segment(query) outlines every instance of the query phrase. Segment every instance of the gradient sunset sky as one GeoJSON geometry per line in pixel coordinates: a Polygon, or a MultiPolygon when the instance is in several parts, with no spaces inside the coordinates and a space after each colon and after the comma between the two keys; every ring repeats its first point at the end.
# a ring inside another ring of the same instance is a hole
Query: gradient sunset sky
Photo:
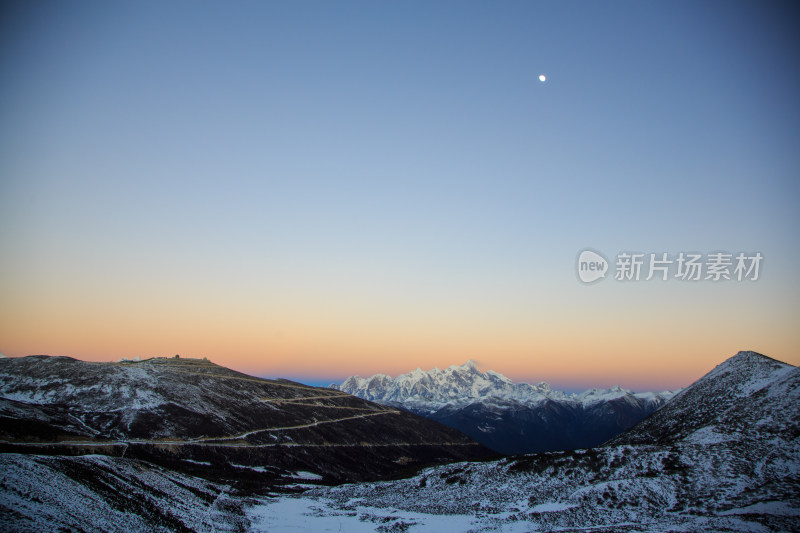
{"type": "Polygon", "coordinates": [[[52,354],[97,361],[164,355],[200,356],[247,373],[314,381],[443,367],[473,359],[518,381],[549,381],[558,388],[620,385],[638,390],[685,386],[742,348],[800,365],[800,100],[800,25],[793,3],[721,1],[527,2],[398,1],[200,2],[4,2],[0,13],[0,349],[5,355],[52,354]],[[613,260],[617,253],[760,252],[764,258],[758,281],[617,281],[611,278],[586,286],[576,276],[576,254],[589,246],[613,260]]]}

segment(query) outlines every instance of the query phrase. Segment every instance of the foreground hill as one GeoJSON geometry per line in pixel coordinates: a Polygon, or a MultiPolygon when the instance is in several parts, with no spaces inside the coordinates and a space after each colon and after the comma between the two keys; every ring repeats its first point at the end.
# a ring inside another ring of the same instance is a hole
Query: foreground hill
{"type": "Polygon", "coordinates": [[[287,498],[252,508],[248,514],[260,530],[300,521],[315,530],[338,522],[344,531],[355,527],[360,520],[404,530],[416,525],[432,528],[447,526],[456,530],[668,532],[687,531],[798,531],[800,519],[800,369],[752,352],[739,352],[674,398],[667,406],[602,448],[521,456],[488,463],[465,463],[428,469],[413,478],[386,483],[349,485],[306,493],[299,498],[287,498]],[[293,513],[299,515],[290,521],[286,516],[293,513]]]}
{"type": "Polygon", "coordinates": [[[55,456],[3,453],[0,458],[0,531],[50,533],[55,531],[121,533],[182,532],[239,532],[250,530],[250,522],[245,515],[244,506],[251,501],[229,484],[216,483],[140,460],[101,455],[55,456]]]}
{"type": "Polygon", "coordinates": [[[245,375],[203,360],[154,358],[143,362],[89,363],[66,357],[33,356],[0,360],[0,452],[81,455],[89,453],[142,459],[218,481],[232,480],[260,487],[291,483],[299,470],[325,482],[377,479],[409,467],[439,462],[486,457],[491,452],[456,431],[412,414],[369,402],[343,393],[284,380],[268,380],[245,375]]]}
{"type": "Polygon", "coordinates": [[[721,364],[691,386],[677,395],[673,401],[631,430],[611,441],[610,444],[671,444],[677,442],[700,442],[715,438],[714,434],[735,436],[750,435],[761,438],[775,430],[798,430],[796,425],[800,404],[796,404],[797,409],[778,409],[787,399],[774,397],[786,393],[797,395],[791,387],[787,390],[777,384],[793,381],[798,372],[797,368],[752,351],[741,352],[721,364]]]}
{"type": "Polygon", "coordinates": [[[543,382],[537,384],[517,383],[494,371],[481,372],[471,360],[464,365],[426,371],[418,370],[393,378],[382,373],[366,378],[351,376],[342,383],[331,387],[377,403],[404,409],[431,419],[458,430],[498,452],[509,454],[575,449],[597,446],[623,432],[661,407],[674,395],[673,391],[636,393],[617,387],[606,389],[591,389],[579,394],[568,394],[555,390],[543,382]]]}

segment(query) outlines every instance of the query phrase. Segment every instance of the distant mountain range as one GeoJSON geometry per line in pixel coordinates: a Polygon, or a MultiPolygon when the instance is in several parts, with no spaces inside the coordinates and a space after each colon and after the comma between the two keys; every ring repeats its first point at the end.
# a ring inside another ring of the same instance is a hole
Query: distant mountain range
{"type": "Polygon", "coordinates": [[[472,360],[463,365],[425,371],[420,369],[394,378],[382,373],[366,378],[351,376],[340,385],[330,385],[335,389],[384,405],[401,408],[437,421],[462,432],[485,445],[502,453],[526,453],[584,448],[596,446],[623,432],[662,406],[675,395],[675,391],[636,393],[617,387],[606,389],[593,388],[579,394],[569,394],[554,390],[544,381],[537,384],[517,383],[494,371],[481,372],[472,360]]]}

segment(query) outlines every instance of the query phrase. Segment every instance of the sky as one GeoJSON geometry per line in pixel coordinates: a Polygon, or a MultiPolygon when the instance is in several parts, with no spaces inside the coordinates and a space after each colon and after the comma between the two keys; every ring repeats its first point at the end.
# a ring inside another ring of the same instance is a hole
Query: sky
{"type": "Polygon", "coordinates": [[[51,354],[100,361],[179,354],[201,357],[250,374],[321,382],[461,364],[470,359],[519,381],[545,381],[562,388],[621,385],[638,391],[684,387],[739,350],[750,349],[800,365],[800,287],[797,282],[800,181],[800,53],[798,12],[791,3],[726,1],[482,2],[443,1],[145,2],[5,2],[0,10],[0,350],[6,355],[51,354]],[[676,256],[683,253],[762,254],[758,280],[685,279],[615,280],[616,259],[622,252],[676,256]],[[610,261],[606,277],[588,285],[577,278],[577,254],[589,247],[610,261]]]}

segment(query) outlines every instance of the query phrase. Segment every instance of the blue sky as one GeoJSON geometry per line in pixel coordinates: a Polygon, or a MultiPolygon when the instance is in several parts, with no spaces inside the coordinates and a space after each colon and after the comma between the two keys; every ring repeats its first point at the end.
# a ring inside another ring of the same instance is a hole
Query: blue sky
{"type": "MultiPolygon", "coordinates": [[[[3,8],[0,66],[0,234],[5,354],[55,352],[90,358],[204,350],[217,361],[255,372],[368,373],[388,365],[388,373],[461,363],[472,356],[509,375],[535,378],[559,341],[553,331],[583,330],[592,310],[622,317],[600,351],[613,368],[626,366],[640,346],[615,363],[614,353],[641,329],[635,320],[656,308],[664,337],[678,336],[687,325],[686,304],[700,316],[723,313],[695,345],[704,365],[730,354],[728,344],[712,345],[736,323],[740,341],[798,363],[794,327],[800,300],[795,279],[800,119],[796,9],[771,2],[431,2],[19,2],[3,8]],[[576,283],[573,266],[576,252],[587,245],[605,252],[762,251],[765,274],[756,287],[706,284],[587,288],[576,283]],[[724,320],[733,303],[749,308],[745,325],[724,320]],[[372,339],[360,348],[359,334],[372,339]]],[[[664,367],[673,351],[690,349],[694,333],[657,350],[664,367]]],[[[583,361],[582,346],[565,343],[559,357],[583,361]]],[[[583,380],[607,379],[585,368],[583,380]]]]}

